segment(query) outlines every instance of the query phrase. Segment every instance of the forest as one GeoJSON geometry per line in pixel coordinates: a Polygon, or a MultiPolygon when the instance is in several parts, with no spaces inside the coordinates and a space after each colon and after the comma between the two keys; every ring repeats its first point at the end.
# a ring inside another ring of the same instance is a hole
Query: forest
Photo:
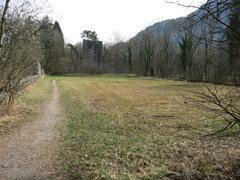
{"type": "Polygon", "coordinates": [[[237,0],[233,6],[227,1],[209,1],[193,13],[186,17],[160,22],[149,27],[132,38],[127,42],[120,42],[108,49],[106,59],[106,67],[110,66],[109,71],[113,73],[134,73],[146,76],[154,76],[164,78],[188,80],[189,81],[199,81],[221,83],[238,83],[239,81],[239,52],[239,7],[237,7],[237,0]]]}

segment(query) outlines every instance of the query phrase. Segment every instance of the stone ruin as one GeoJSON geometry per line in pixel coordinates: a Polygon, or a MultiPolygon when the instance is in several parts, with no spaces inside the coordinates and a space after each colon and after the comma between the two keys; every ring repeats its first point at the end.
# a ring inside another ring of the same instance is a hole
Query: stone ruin
{"type": "Polygon", "coordinates": [[[99,69],[102,63],[103,59],[102,57],[103,45],[102,41],[98,41],[86,40],[85,39],[83,40],[82,53],[84,61],[84,64],[92,67],[94,66],[98,69],[99,69]]]}

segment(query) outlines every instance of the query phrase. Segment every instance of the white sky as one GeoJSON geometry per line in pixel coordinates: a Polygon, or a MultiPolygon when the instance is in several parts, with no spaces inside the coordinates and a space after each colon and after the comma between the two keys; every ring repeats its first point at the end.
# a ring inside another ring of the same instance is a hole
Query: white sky
{"type": "MultiPolygon", "coordinates": [[[[113,32],[119,32],[124,39],[126,40],[153,23],[164,20],[184,16],[188,14],[195,9],[185,8],[175,5],[166,3],[165,0],[48,0],[51,8],[52,12],[50,16],[55,20],[59,21],[65,37],[65,42],[75,43],[81,41],[80,34],[83,30],[95,30],[97,33],[100,40],[107,42],[113,40],[113,32]]],[[[181,3],[188,4],[193,3],[198,4],[204,0],[180,0],[181,3]]]]}

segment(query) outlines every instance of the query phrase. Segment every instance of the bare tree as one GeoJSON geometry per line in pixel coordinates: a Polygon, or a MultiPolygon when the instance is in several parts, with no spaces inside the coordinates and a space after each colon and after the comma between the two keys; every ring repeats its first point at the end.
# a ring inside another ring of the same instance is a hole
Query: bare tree
{"type": "Polygon", "coordinates": [[[153,58],[154,52],[154,46],[153,35],[149,32],[145,31],[143,35],[141,40],[142,56],[143,64],[144,74],[145,76],[154,75],[154,73],[152,73],[153,58]]]}
{"type": "Polygon", "coordinates": [[[37,32],[39,28],[38,23],[36,20],[36,16],[37,12],[32,8],[30,3],[26,1],[19,5],[12,4],[11,9],[9,6],[9,1],[6,1],[5,7],[3,9],[2,15],[0,37],[1,35],[0,60],[0,77],[1,75],[0,84],[0,113],[2,114],[8,112],[9,109],[14,101],[14,99],[18,92],[25,86],[26,80],[30,76],[34,75],[36,68],[39,63],[41,56],[41,51],[40,46],[37,35],[37,32]]]}
{"type": "Polygon", "coordinates": [[[104,57],[105,69],[110,73],[127,73],[132,70],[132,54],[131,44],[129,43],[125,43],[123,38],[119,32],[117,31],[116,31],[112,33],[112,36],[110,40],[111,41],[108,46],[109,47],[105,47],[104,53],[104,57]]]}
{"type": "Polygon", "coordinates": [[[194,107],[203,111],[210,113],[209,116],[213,119],[219,121],[223,121],[223,128],[221,128],[212,134],[213,135],[234,128],[236,125],[239,129],[240,127],[240,105],[239,101],[240,97],[240,90],[236,88],[225,88],[227,87],[221,88],[216,86],[213,88],[209,88],[205,87],[205,91],[201,92],[192,92],[191,96],[186,98],[191,104],[194,107]]]}
{"type": "Polygon", "coordinates": [[[6,19],[7,12],[9,7],[10,0],[6,0],[5,4],[3,8],[1,17],[0,26],[0,38],[1,44],[0,42],[0,47],[2,47],[2,40],[4,32],[4,28],[6,19]]]}
{"type": "MultiPolygon", "coordinates": [[[[221,26],[218,27],[218,32],[215,33],[223,33],[227,29],[231,31],[236,35],[237,39],[239,39],[240,41],[240,32],[235,28],[230,26],[228,22],[226,21],[226,17],[223,17],[223,15],[226,15],[227,11],[231,8],[234,1],[229,0],[207,0],[207,2],[201,5],[188,5],[184,4],[178,0],[175,1],[175,0],[172,1],[166,0],[167,3],[175,4],[180,6],[190,8],[194,8],[198,10],[195,16],[206,17],[206,16],[210,17],[217,22],[223,26],[221,26]],[[204,14],[201,13],[204,12],[204,14]]],[[[202,19],[200,18],[198,22],[201,22],[202,19]]],[[[239,4],[238,0],[237,2],[236,0],[237,4],[239,4]]]]}

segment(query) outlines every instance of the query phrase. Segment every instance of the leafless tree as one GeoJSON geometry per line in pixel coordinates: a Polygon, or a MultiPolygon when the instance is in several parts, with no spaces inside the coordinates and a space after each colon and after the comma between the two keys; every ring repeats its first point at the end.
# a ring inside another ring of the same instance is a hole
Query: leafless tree
{"type": "Polygon", "coordinates": [[[78,48],[77,50],[77,47],[71,44],[67,44],[65,48],[65,58],[66,66],[65,68],[66,72],[71,73],[78,73],[80,72],[80,68],[82,64],[80,57],[80,53],[78,48]]]}
{"type": "Polygon", "coordinates": [[[131,46],[129,42],[129,44],[124,42],[124,39],[118,31],[112,33],[112,37],[110,38],[110,42],[104,49],[104,69],[109,73],[128,73],[131,68],[128,67],[131,66],[132,62],[131,61],[131,46]],[[129,63],[130,61],[130,65],[129,63]]]}
{"type": "Polygon", "coordinates": [[[240,90],[237,88],[231,87],[223,87],[221,88],[216,86],[213,88],[205,87],[205,91],[201,92],[191,92],[192,96],[185,98],[190,102],[192,106],[203,111],[207,112],[211,118],[212,119],[219,121],[224,121],[223,124],[224,127],[218,130],[211,135],[213,135],[233,128],[236,127],[240,128],[240,101],[239,103],[240,95],[240,90]]]}
{"type": "Polygon", "coordinates": [[[144,71],[143,71],[145,76],[154,75],[153,69],[153,65],[154,49],[154,38],[152,33],[147,31],[142,35],[141,40],[141,44],[140,49],[141,47],[140,54],[140,58],[142,59],[142,63],[144,71]]]}
{"type": "Polygon", "coordinates": [[[181,1],[177,0],[169,1],[171,0],[166,0],[166,2],[184,7],[191,8],[196,8],[194,9],[199,10],[195,15],[195,16],[199,16],[201,17],[198,22],[195,23],[201,22],[202,18],[206,17],[210,17],[222,25],[218,27],[218,32],[215,33],[221,33],[225,32],[225,29],[228,29],[234,33],[235,33],[236,37],[240,40],[240,32],[235,28],[231,27],[227,21],[226,22],[226,17],[220,16],[223,14],[228,11],[231,7],[232,5],[232,1],[230,0],[207,0],[207,2],[203,4],[199,5],[190,4],[190,5],[182,3],[181,1]],[[204,12],[204,14],[201,13],[204,12]]]}
{"type": "Polygon", "coordinates": [[[3,9],[1,13],[2,14],[0,35],[1,39],[0,56],[0,77],[1,75],[0,84],[0,113],[2,114],[8,112],[9,109],[14,101],[14,99],[18,92],[25,86],[26,80],[30,76],[34,74],[39,63],[41,56],[41,51],[38,39],[37,34],[39,28],[38,24],[36,20],[36,16],[37,12],[31,6],[31,2],[25,1],[19,5],[11,4],[10,8],[10,2],[11,1],[7,0],[3,9]]]}
{"type": "MultiPolygon", "coordinates": [[[[6,18],[7,13],[9,6],[10,0],[6,0],[5,4],[2,10],[1,18],[0,27],[0,40],[3,40],[2,39],[4,33],[4,29],[6,18]]],[[[0,46],[1,48],[2,46],[2,41],[1,41],[0,46]]]]}

